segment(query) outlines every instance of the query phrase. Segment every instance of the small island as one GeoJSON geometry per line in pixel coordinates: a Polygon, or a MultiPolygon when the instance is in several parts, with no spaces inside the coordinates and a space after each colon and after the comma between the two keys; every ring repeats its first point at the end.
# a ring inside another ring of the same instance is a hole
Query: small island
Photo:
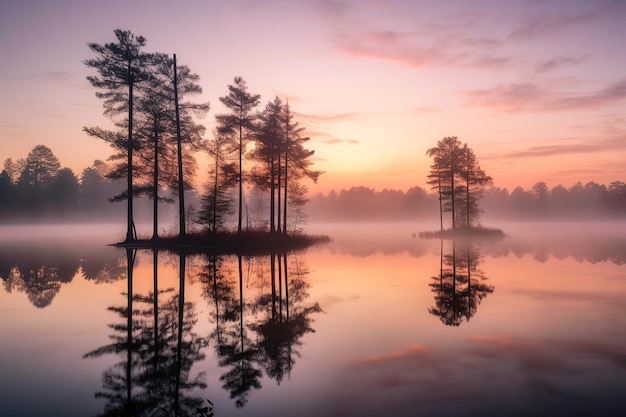
{"type": "Polygon", "coordinates": [[[324,235],[315,236],[303,234],[270,234],[264,231],[244,231],[240,234],[226,231],[217,233],[199,232],[191,233],[184,236],[164,236],[153,239],[136,239],[131,242],[124,242],[113,244],[113,246],[134,249],[143,249],[164,250],[185,255],[203,254],[220,255],[228,255],[232,254],[249,256],[279,253],[285,253],[291,251],[304,249],[308,247],[329,242],[330,238],[324,235]]]}
{"type": "Polygon", "coordinates": [[[492,184],[492,177],[486,174],[479,164],[476,156],[471,148],[466,143],[462,144],[457,137],[445,137],[439,141],[435,147],[428,149],[427,153],[433,160],[428,178],[428,184],[437,192],[439,204],[440,230],[421,232],[417,235],[421,238],[439,238],[443,239],[468,238],[494,238],[501,239],[506,236],[503,230],[483,227],[479,223],[479,219],[482,212],[478,203],[486,186],[492,184]],[[449,213],[450,229],[444,228],[444,213],[449,213]]]}
{"type": "Polygon", "coordinates": [[[126,180],[126,188],[109,200],[127,202],[127,224],[125,240],[114,245],[131,249],[165,249],[180,253],[255,254],[285,252],[328,241],[327,237],[307,236],[298,231],[307,188],[301,181],[307,178],[315,182],[322,173],[312,168],[313,151],[304,147],[308,140],[286,101],[277,96],[259,112],[260,95],[249,92],[246,82],[241,76],[235,76],[227,94],[218,98],[228,111],[215,116],[216,126],[211,140],[203,138],[206,128],[196,120],[204,117],[210,109],[209,103],[189,100],[202,93],[199,77],[186,66],[177,63],[176,54],[144,51],[146,39],[131,32],[117,29],[113,43],[88,43],[95,57],[84,61],[86,66],[96,70],[97,75],[86,77],[104,100],[104,113],[112,117],[117,130],[106,130],[99,127],[83,127],[87,135],[106,141],[115,150],[105,171],[108,178],[126,180]],[[195,154],[198,150],[209,154],[208,180],[200,197],[202,207],[192,221],[202,228],[196,232],[188,231],[189,205],[185,203],[185,191],[190,189],[198,166],[195,154]],[[152,199],[152,238],[138,238],[134,218],[134,198],[143,196],[152,199]],[[248,201],[244,197],[244,189],[247,194],[254,192],[268,199],[267,220],[257,227],[244,227],[243,217],[248,218],[248,201]],[[170,236],[159,236],[159,202],[177,202],[178,234],[170,236]],[[236,213],[237,228],[226,226],[236,213]]]}

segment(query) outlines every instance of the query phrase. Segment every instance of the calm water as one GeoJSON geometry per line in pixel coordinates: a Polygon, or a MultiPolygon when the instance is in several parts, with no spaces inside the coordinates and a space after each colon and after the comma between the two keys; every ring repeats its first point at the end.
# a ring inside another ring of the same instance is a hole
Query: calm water
{"type": "Polygon", "coordinates": [[[418,225],[309,226],[309,232],[330,234],[334,242],[302,252],[260,257],[187,257],[148,251],[131,252],[104,245],[120,238],[119,230],[85,225],[58,239],[59,228],[0,228],[0,389],[0,416],[208,415],[209,399],[215,416],[432,416],[619,415],[626,405],[626,228],[624,224],[593,225],[583,232],[578,224],[532,227],[525,225],[503,226],[513,236],[498,242],[422,240],[412,236],[425,228],[418,225]]]}

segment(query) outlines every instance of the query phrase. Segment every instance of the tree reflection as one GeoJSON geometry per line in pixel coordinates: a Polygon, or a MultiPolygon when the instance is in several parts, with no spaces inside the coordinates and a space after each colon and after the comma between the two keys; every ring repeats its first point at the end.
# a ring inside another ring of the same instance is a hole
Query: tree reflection
{"type": "Polygon", "coordinates": [[[10,293],[14,291],[25,293],[29,301],[37,308],[44,308],[50,305],[54,298],[59,292],[62,285],[71,282],[79,268],[79,258],[72,253],[51,254],[40,248],[17,248],[12,251],[4,252],[0,259],[0,277],[3,282],[3,286],[6,292],[10,293]]]}
{"type": "Polygon", "coordinates": [[[194,390],[206,388],[203,372],[192,378],[191,369],[194,363],[204,359],[203,349],[207,346],[207,340],[197,335],[193,330],[197,317],[194,305],[184,300],[185,278],[185,257],[179,256],[179,293],[175,294],[172,288],[160,290],[158,284],[158,252],[153,250],[153,291],[147,295],[133,294],[133,274],[136,251],[126,248],[128,288],[126,294],[126,306],[113,306],[108,309],[118,314],[123,321],[108,325],[114,332],[110,337],[112,343],[85,354],[84,357],[97,357],[107,354],[118,354],[122,360],[103,373],[103,390],[96,393],[96,397],[107,399],[102,416],[129,416],[156,415],[195,416],[203,403],[203,399],[193,395],[194,390]]]}
{"type": "Polygon", "coordinates": [[[432,281],[429,285],[435,294],[435,306],[428,309],[430,313],[439,317],[444,324],[450,326],[459,326],[464,320],[469,321],[476,313],[478,306],[487,295],[493,292],[494,287],[483,282],[488,279],[479,267],[481,260],[480,248],[470,240],[458,241],[452,240],[450,253],[444,253],[444,243],[442,239],[440,249],[440,268],[439,275],[432,277],[432,281]]]}
{"type": "Polygon", "coordinates": [[[243,268],[242,263],[242,256],[237,256],[238,287],[239,289],[237,319],[226,323],[225,330],[222,334],[222,342],[218,347],[219,366],[229,369],[219,379],[224,382],[223,388],[230,392],[230,397],[235,399],[237,408],[247,405],[249,391],[253,388],[257,389],[261,388],[261,372],[256,365],[258,361],[259,353],[257,346],[248,336],[244,322],[243,268]]]}
{"type": "Polygon", "coordinates": [[[125,269],[123,259],[115,250],[104,250],[100,247],[88,246],[78,247],[71,245],[55,245],[46,242],[34,244],[17,244],[6,247],[0,246],[0,278],[3,288],[7,293],[18,292],[26,294],[29,301],[37,308],[49,307],[63,285],[70,283],[76,275],[81,273],[85,279],[91,279],[97,282],[109,282],[119,279],[124,276],[125,269]]]}
{"type": "Polygon", "coordinates": [[[223,388],[229,392],[237,407],[246,406],[250,390],[261,388],[262,369],[265,375],[279,383],[289,374],[295,363],[295,357],[299,356],[297,349],[300,344],[299,340],[305,333],[313,332],[311,313],[322,311],[317,303],[310,305],[305,304],[308,294],[307,271],[296,255],[272,254],[265,262],[262,257],[250,258],[236,257],[236,267],[229,268],[235,258],[209,256],[201,278],[205,287],[205,294],[211,299],[214,311],[210,314],[215,323],[215,330],[211,335],[219,360],[219,366],[228,368],[220,378],[224,383],[223,388]],[[254,292],[247,303],[244,294],[244,281],[246,290],[254,292]],[[255,271],[257,283],[250,283],[250,274],[255,271]],[[250,331],[256,333],[256,337],[251,336],[250,331]]]}

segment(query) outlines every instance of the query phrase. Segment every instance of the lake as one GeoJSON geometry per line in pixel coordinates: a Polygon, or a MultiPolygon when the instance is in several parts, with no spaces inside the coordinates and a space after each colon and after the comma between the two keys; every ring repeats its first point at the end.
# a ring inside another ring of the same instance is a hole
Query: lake
{"type": "Polygon", "coordinates": [[[434,228],[418,224],[310,225],[309,233],[330,235],[332,242],[300,252],[252,257],[180,256],[164,252],[130,251],[105,245],[123,237],[118,226],[40,227],[0,227],[0,335],[0,414],[8,416],[103,416],[107,415],[256,416],[436,416],[619,415],[626,405],[626,225],[622,223],[592,224],[499,224],[510,236],[498,241],[428,240],[416,237],[418,232],[434,228]]]}

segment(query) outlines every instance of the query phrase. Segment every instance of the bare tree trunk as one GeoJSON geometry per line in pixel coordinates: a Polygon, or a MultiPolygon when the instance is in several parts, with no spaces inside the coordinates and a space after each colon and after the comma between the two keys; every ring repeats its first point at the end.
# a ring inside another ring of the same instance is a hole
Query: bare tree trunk
{"type": "Polygon", "coordinates": [[[272,151],[270,155],[270,233],[275,233],[275,163],[274,150],[274,146],[272,143],[272,151]]]}
{"type": "Polygon", "coordinates": [[[159,150],[158,141],[158,130],[157,121],[155,117],[154,124],[154,149],[153,182],[153,234],[152,239],[158,239],[158,190],[159,186],[158,157],[159,150]]]}
{"type": "MultiPolygon", "coordinates": [[[[134,241],[136,237],[134,233],[133,206],[133,160],[132,162],[133,154],[133,96],[133,81],[130,79],[129,86],[129,94],[128,125],[127,162],[128,167],[127,180],[128,197],[127,206],[127,229],[126,242],[130,242],[134,241]]],[[[128,71],[130,75],[130,63],[129,65],[128,71]]]]}
{"type": "Polygon", "coordinates": [[[212,212],[213,210],[212,223],[212,227],[213,233],[217,232],[216,228],[217,224],[217,203],[218,199],[217,197],[218,189],[218,185],[219,171],[218,173],[219,165],[219,156],[216,152],[215,161],[215,174],[213,186],[213,194],[212,198],[213,202],[212,212]]]}
{"type": "Polygon", "coordinates": [[[439,173],[438,178],[438,191],[439,199],[440,219],[440,231],[443,231],[443,214],[442,197],[441,180],[441,176],[439,173]]]}
{"type": "Polygon", "coordinates": [[[283,233],[287,235],[287,220],[288,198],[288,165],[289,143],[289,118],[287,118],[286,130],[285,145],[285,162],[284,164],[285,168],[284,191],[284,202],[283,200],[284,207],[283,212],[284,210],[283,217],[283,233]]]}
{"type": "Polygon", "coordinates": [[[179,217],[179,236],[186,236],[185,225],[185,214],[184,191],[183,166],[182,155],[182,144],[180,128],[180,118],[178,96],[178,84],[177,71],[176,54],[173,54],[174,76],[174,88],[175,110],[176,122],[177,144],[178,170],[179,217]]]}
{"type": "Polygon", "coordinates": [[[281,174],[281,155],[280,150],[277,153],[276,162],[277,160],[277,219],[278,231],[280,234],[281,230],[281,186],[282,177],[281,174]]]}
{"type": "Polygon", "coordinates": [[[242,182],[242,154],[243,150],[242,141],[242,128],[243,106],[243,102],[240,109],[239,130],[239,199],[238,222],[238,234],[241,234],[242,228],[242,212],[243,208],[242,201],[243,197],[242,182]]]}
{"type": "Polygon", "coordinates": [[[456,229],[455,216],[455,176],[456,174],[454,169],[455,167],[455,159],[454,150],[452,150],[451,161],[451,199],[452,221],[452,230],[456,229]]]}

